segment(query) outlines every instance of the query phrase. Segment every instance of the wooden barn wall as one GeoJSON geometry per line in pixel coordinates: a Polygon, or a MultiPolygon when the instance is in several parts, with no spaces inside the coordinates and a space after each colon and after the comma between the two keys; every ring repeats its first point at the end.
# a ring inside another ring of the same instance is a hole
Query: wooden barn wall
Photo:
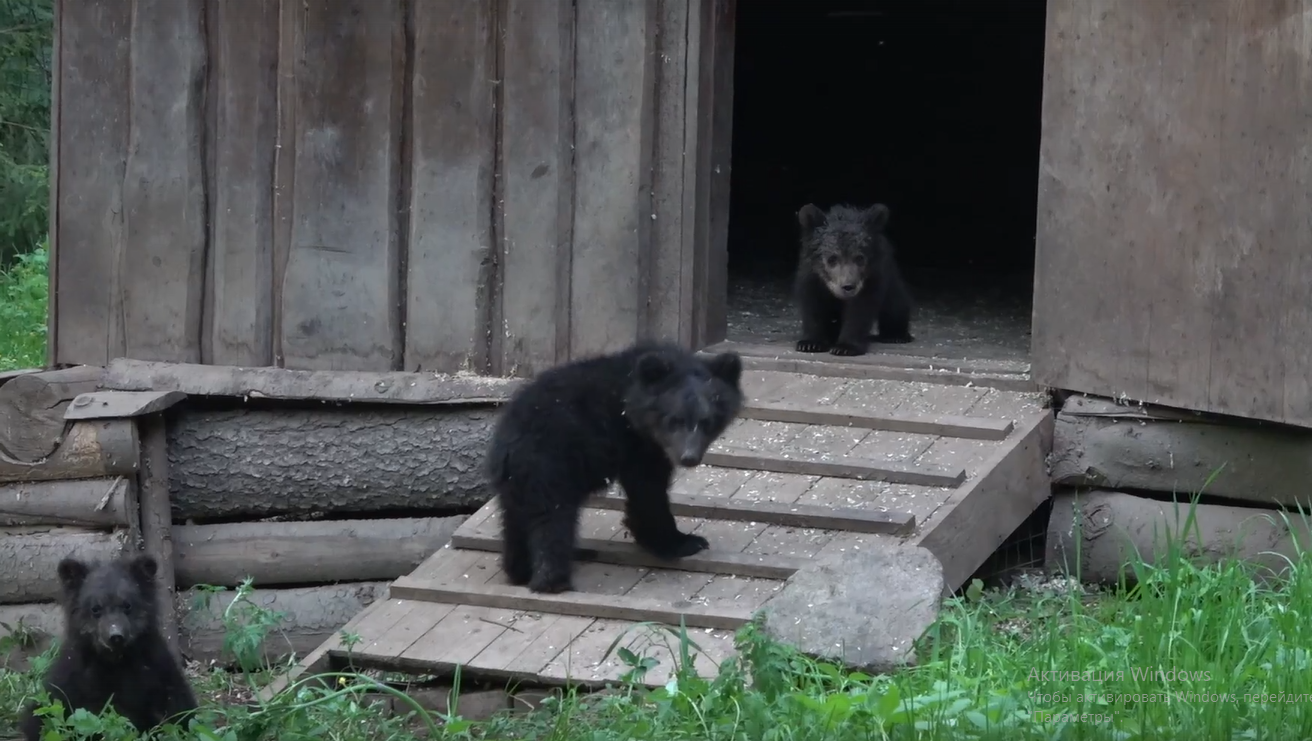
{"type": "Polygon", "coordinates": [[[149,360],[333,370],[427,370],[526,375],[571,357],[616,348],[641,336],[660,336],[703,347],[723,333],[728,146],[725,132],[731,111],[732,0],[57,0],[54,136],[52,362],[101,364],[120,356],[149,360]]]}
{"type": "Polygon", "coordinates": [[[1049,0],[1033,336],[1033,371],[1037,381],[1048,386],[1312,427],[1312,202],[1312,0],[1049,0]]]}

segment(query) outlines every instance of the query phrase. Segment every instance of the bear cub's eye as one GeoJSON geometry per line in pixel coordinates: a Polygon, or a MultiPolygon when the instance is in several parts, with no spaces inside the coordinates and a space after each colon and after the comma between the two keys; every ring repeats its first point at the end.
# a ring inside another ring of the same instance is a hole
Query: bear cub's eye
{"type": "Polygon", "coordinates": [[[91,615],[94,617],[100,617],[102,613],[102,608],[99,604],[91,606],[91,615]]]}
{"type": "Polygon", "coordinates": [[[833,267],[837,265],[838,261],[837,257],[833,254],[826,256],[825,260],[825,264],[829,267],[833,267]]]}
{"type": "Polygon", "coordinates": [[[121,608],[124,613],[127,614],[131,613],[132,609],[132,604],[126,601],[122,603],[121,608]]]}

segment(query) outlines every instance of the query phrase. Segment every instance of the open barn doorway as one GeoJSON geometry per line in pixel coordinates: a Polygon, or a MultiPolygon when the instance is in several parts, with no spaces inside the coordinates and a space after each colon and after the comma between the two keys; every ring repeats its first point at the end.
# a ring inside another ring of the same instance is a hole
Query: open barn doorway
{"type": "Polygon", "coordinates": [[[1029,362],[1046,0],[983,3],[967,0],[812,0],[808,2],[737,2],[728,257],[727,340],[792,350],[801,325],[789,291],[798,253],[797,209],[810,202],[822,208],[842,202],[863,206],[880,201],[892,209],[888,231],[915,299],[911,344],[872,344],[871,353],[1029,362]]]}

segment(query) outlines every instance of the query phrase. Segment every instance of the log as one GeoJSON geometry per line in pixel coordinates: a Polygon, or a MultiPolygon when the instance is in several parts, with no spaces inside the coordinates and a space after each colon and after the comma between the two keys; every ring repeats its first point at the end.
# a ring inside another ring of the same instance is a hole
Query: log
{"type": "Polygon", "coordinates": [[[483,404],[505,402],[523,380],[460,374],[342,371],[311,371],[264,367],[253,368],[144,361],[119,358],[111,361],[105,372],[103,388],[130,391],[176,391],[195,396],[219,396],[266,399],[413,404],[483,404]]]}
{"type": "Polygon", "coordinates": [[[57,565],[65,556],[74,555],[87,560],[118,558],[128,547],[127,530],[108,532],[71,528],[0,528],[0,575],[0,604],[10,604],[56,600],[61,592],[57,574],[57,565]]]}
{"type": "Polygon", "coordinates": [[[1273,427],[1223,424],[1144,407],[1127,407],[1091,397],[1072,397],[1056,416],[1052,470],[1054,483],[1073,487],[1143,490],[1185,495],[1199,493],[1270,505],[1292,506],[1307,505],[1311,496],[1305,482],[1312,480],[1312,433],[1273,427]],[[1224,464],[1223,468],[1209,484],[1208,479],[1224,464]]]}
{"type": "MultiPolygon", "coordinates": [[[[252,604],[284,614],[284,619],[265,641],[263,647],[266,661],[278,661],[291,652],[302,656],[312,651],[339,630],[353,617],[374,601],[387,597],[387,582],[357,582],[351,584],[285,589],[255,589],[246,596],[252,604]]],[[[235,598],[235,591],[229,590],[213,596],[207,608],[198,606],[194,592],[179,592],[177,606],[180,619],[182,653],[188,658],[206,663],[215,662],[230,664],[231,658],[223,655],[223,644],[226,631],[222,619],[223,611],[235,598]]]]}
{"type": "Polygon", "coordinates": [[[95,366],[77,366],[71,368],[21,375],[0,386],[0,453],[13,461],[31,463],[41,460],[54,452],[65,432],[64,412],[69,402],[79,394],[96,390],[103,370],[95,366]]]}
{"type": "Polygon", "coordinates": [[[21,483],[0,485],[0,526],[12,526],[69,525],[87,527],[134,527],[137,520],[136,495],[132,479],[123,475],[112,478],[107,478],[21,483]]]}
{"type": "Polygon", "coordinates": [[[448,543],[455,531],[468,517],[455,517],[292,522],[265,522],[175,526],[173,540],[177,583],[182,587],[204,584],[234,587],[250,576],[256,586],[383,580],[393,580],[414,570],[421,562],[448,543]]]}
{"type": "Polygon", "coordinates": [[[175,521],[209,518],[250,518],[282,515],[417,510],[432,513],[473,512],[492,497],[483,472],[483,458],[496,411],[490,408],[372,408],[333,408],[302,410],[181,411],[170,427],[171,499],[175,521]]]}
{"type": "Polygon", "coordinates": [[[130,420],[76,422],[71,425],[65,438],[47,459],[35,463],[21,462],[0,455],[0,483],[78,479],[135,474],[139,464],[139,447],[135,423],[130,420]]]}
{"type": "MultiPolygon", "coordinates": [[[[1167,535],[1194,562],[1212,564],[1228,558],[1237,558],[1260,566],[1259,574],[1277,573],[1289,567],[1286,558],[1298,560],[1297,551],[1312,546],[1308,527],[1299,514],[1262,509],[1206,504],[1196,505],[1190,522],[1190,503],[1157,501],[1119,492],[1092,490],[1077,495],[1067,490],[1054,496],[1045,549],[1045,567],[1049,572],[1070,574],[1089,584],[1116,585],[1124,565],[1141,557],[1144,563],[1157,564],[1169,553],[1167,535]]],[[[1126,568],[1126,583],[1135,583],[1133,571],[1126,568]]]]}
{"type": "Polygon", "coordinates": [[[0,604],[0,666],[12,671],[26,671],[31,658],[45,651],[54,639],[58,638],[63,629],[63,616],[61,607],[56,603],[0,604]]]}

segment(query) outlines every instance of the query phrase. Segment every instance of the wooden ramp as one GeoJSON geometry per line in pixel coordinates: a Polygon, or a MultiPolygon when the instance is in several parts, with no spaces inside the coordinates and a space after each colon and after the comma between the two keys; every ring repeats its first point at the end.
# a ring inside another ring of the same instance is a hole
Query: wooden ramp
{"type": "MultiPolygon", "coordinates": [[[[643,679],[655,686],[668,680],[679,642],[672,632],[634,624],[649,621],[677,626],[681,616],[700,652],[695,664],[704,675],[714,675],[718,661],[733,654],[733,634],[797,569],[821,552],[855,550],[877,538],[925,545],[942,561],[949,591],[960,586],[1051,492],[1045,459],[1051,449],[1052,419],[1036,394],[973,386],[819,376],[749,369],[743,376],[750,403],[700,467],[681,474],[671,496],[681,528],[705,535],[712,549],[673,565],[656,562],[638,550],[620,524],[624,500],[617,490],[594,498],[581,517],[581,546],[598,550],[600,561],[577,563],[574,592],[541,596],[507,585],[499,567],[499,516],[495,500],[482,508],[457,531],[451,543],[391,585],[390,596],[365,609],[342,631],[360,637],[349,652],[337,636],[306,657],[294,674],[349,658],[357,666],[441,675],[462,666],[463,677],[593,686],[617,679],[628,669],[615,652],[602,661],[613,642],[660,662],[643,679]]],[[[871,574],[871,589],[879,589],[879,574],[871,574]]]]}

